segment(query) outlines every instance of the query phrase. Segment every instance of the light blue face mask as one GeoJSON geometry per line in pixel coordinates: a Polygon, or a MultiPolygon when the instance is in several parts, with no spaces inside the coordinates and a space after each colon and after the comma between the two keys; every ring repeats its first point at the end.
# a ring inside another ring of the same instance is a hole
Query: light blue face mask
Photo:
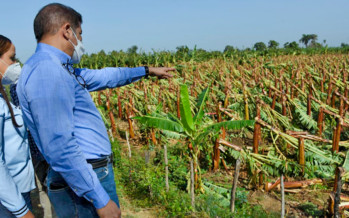
{"type": "Polygon", "coordinates": [[[73,29],[71,27],[70,29],[72,30],[75,37],[77,41],[77,45],[74,45],[74,43],[69,39],[68,39],[70,42],[74,47],[75,51],[74,51],[72,59],[72,63],[76,64],[79,63],[82,57],[85,52],[85,49],[83,44],[77,37],[73,29]]]}
{"type": "Polygon", "coordinates": [[[1,61],[8,66],[8,67],[4,74],[0,72],[0,73],[2,76],[2,84],[5,85],[16,84],[18,81],[21,71],[21,67],[19,63],[15,63],[11,65],[9,65],[4,61],[1,58],[0,61],[1,61]]]}

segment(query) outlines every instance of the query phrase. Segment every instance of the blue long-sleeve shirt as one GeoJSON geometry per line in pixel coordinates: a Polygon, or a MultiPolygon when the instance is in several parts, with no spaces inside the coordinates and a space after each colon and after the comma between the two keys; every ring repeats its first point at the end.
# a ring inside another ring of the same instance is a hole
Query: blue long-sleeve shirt
{"type": "Polygon", "coordinates": [[[25,193],[30,191],[35,188],[34,171],[29,152],[29,148],[27,140],[27,134],[26,127],[23,123],[22,112],[12,104],[11,104],[17,123],[22,126],[18,128],[13,125],[9,109],[3,97],[0,94],[0,200],[3,206],[4,206],[17,217],[21,217],[29,211],[24,198],[21,193],[25,193]]]}
{"type": "Polygon", "coordinates": [[[23,114],[24,119],[39,149],[53,169],[61,174],[71,188],[78,196],[82,196],[93,203],[97,209],[104,207],[110,199],[108,195],[100,183],[90,164],[87,163],[86,159],[96,159],[111,154],[111,147],[106,128],[100,114],[94,104],[89,92],[122,86],[140,80],[145,74],[145,67],[131,68],[105,68],[100,70],[76,69],[76,74],[81,75],[86,82],[88,88],[84,89],[73,75],[62,65],[72,58],[57,48],[39,42],[35,54],[24,64],[17,87],[17,92],[23,114]]]}

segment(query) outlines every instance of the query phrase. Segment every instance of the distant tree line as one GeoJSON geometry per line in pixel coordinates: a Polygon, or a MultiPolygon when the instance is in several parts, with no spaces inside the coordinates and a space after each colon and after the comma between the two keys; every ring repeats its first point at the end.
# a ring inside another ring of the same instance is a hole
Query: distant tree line
{"type": "MultiPolygon", "coordinates": [[[[304,44],[305,48],[321,48],[326,46],[326,40],[323,40],[323,44],[322,44],[317,41],[318,39],[318,35],[314,34],[303,34],[300,40],[299,39],[299,43],[304,44]]],[[[270,40],[267,45],[263,42],[258,42],[254,44],[253,49],[257,51],[264,51],[268,49],[279,49],[279,44],[278,42],[274,40],[270,40]]],[[[291,42],[286,42],[283,46],[284,49],[300,49],[300,48],[299,44],[295,41],[291,42]]],[[[229,45],[227,45],[224,50],[224,52],[226,52],[236,50],[233,46],[229,45]]],[[[349,44],[342,43],[340,48],[349,48],[349,44]]],[[[248,48],[244,50],[250,50],[252,49],[248,48]]]]}

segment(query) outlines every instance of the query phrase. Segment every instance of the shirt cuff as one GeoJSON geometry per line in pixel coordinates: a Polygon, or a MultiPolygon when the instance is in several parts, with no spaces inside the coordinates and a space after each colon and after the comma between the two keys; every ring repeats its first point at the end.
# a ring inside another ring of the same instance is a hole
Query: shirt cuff
{"type": "Polygon", "coordinates": [[[19,218],[19,217],[23,217],[29,210],[24,199],[22,199],[22,203],[20,209],[19,209],[15,211],[11,211],[11,213],[15,216],[19,218]]]}
{"type": "Polygon", "coordinates": [[[136,68],[131,68],[132,71],[132,75],[135,77],[142,77],[146,76],[146,72],[145,67],[138,67],[136,68]]]}
{"type": "Polygon", "coordinates": [[[110,199],[109,195],[108,194],[100,183],[98,183],[97,187],[92,191],[88,192],[83,196],[94,205],[97,210],[106,206],[110,199]]]}

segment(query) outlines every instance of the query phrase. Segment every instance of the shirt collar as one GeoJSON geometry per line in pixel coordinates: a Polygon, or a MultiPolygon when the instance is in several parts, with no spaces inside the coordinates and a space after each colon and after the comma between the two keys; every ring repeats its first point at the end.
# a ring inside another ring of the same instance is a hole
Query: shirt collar
{"type": "Polygon", "coordinates": [[[46,52],[59,58],[59,60],[63,63],[67,63],[67,61],[68,59],[70,63],[71,61],[71,57],[64,52],[50,45],[43,43],[39,43],[38,42],[37,47],[35,52],[46,52]]]}

